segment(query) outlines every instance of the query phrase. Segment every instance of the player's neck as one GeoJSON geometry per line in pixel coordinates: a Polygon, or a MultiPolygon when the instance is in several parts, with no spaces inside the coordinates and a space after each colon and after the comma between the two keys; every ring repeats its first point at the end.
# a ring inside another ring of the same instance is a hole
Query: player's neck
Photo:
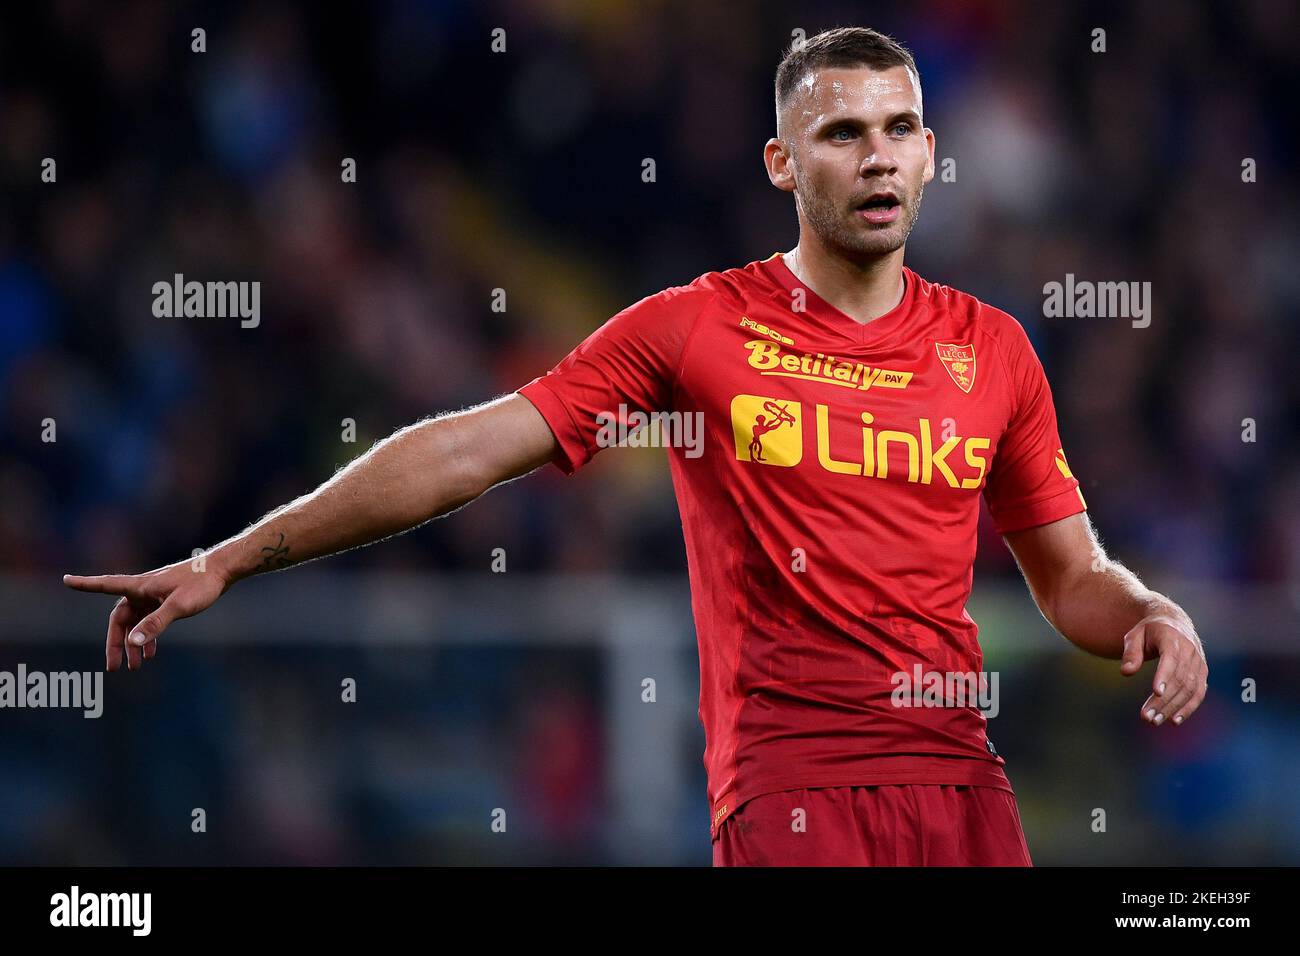
{"type": "Polygon", "coordinates": [[[794,249],[783,255],[783,261],[799,280],[821,298],[856,321],[866,324],[894,309],[902,300],[905,289],[903,274],[903,247],[883,257],[865,262],[853,262],[832,254],[816,244],[809,244],[802,239],[794,249]]]}

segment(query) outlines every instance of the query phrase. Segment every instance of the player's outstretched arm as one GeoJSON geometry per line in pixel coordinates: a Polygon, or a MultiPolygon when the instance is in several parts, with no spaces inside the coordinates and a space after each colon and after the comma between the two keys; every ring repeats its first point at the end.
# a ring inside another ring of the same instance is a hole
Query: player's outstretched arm
{"type": "Polygon", "coordinates": [[[1189,615],[1168,597],[1146,588],[1130,570],[1106,555],[1085,512],[1042,526],[1004,536],[1019,565],[1035,601],[1049,623],[1075,645],[1098,656],[1122,660],[1121,672],[1125,677],[1137,674],[1146,659],[1157,659],[1151,694],[1142,705],[1141,716],[1155,725],[1184,722],[1199,706],[1207,691],[1208,666],[1201,642],[1189,615]]]}
{"type": "Polygon", "coordinates": [[[274,510],[247,529],[203,553],[143,574],[64,575],[64,583],[79,590],[121,595],[109,616],[105,668],[117,671],[124,651],[132,671],[156,654],[158,637],[171,622],[203,612],[238,580],[261,572],[272,571],[384,539],[458,509],[499,483],[524,475],[552,459],[556,441],[542,416],[527,399],[514,393],[471,409],[430,419],[402,428],[370,449],[312,492],[274,510]]]}

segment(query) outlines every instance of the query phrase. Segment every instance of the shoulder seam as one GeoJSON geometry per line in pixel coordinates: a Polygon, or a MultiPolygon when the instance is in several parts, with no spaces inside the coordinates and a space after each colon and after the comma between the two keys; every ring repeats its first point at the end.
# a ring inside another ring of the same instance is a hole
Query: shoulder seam
{"type": "MultiPolygon", "coordinates": [[[[1015,421],[1023,404],[1023,397],[1009,366],[1008,360],[1004,353],[1004,343],[1000,331],[995,329],[990,325],[986,325],[986,331],[996,343],[995,353],[998,357],[1009,385],[1012,389],[1015,406],[1013,413],[1009,421],[1015,421]]],[[[1014,322],[1018,322],[1015,317],[1003,310],[999,310],[1014,322]]],[[[996,308],[977,299],[982,308],[996,308]]]]}
{"type": "Polygon", "coordinates": [[[672,386],[672,393],[675,406],[677,394],[688,353],[698,330],[704,312],[707,307],[713,305],[718,299],[720,294],[717,290],[706,289],[710,296],[708,300],[703,304],[692,322],[691,327],[683,344],[682,351],[674,374],[672,386]]]}

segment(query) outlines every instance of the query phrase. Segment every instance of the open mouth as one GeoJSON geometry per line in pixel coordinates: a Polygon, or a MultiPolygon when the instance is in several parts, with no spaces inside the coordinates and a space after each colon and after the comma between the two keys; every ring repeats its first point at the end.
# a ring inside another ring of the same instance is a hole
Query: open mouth
{"type": "Polygon", "coordinates": [[[855,207],[857,214],[873,224],[886,224],[895,221],[898,217],[901,206],[899,199],[892,193],[876,193],[866,198],[855,207]]]}

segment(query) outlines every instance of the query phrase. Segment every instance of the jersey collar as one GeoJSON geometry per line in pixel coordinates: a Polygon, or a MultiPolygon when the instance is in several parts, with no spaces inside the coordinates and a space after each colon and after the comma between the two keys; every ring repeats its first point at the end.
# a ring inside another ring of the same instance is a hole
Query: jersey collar
{"type": "MultiPolygon", "coordinates": [[[[792,298],[798,288],[804,290],[806,315],[860,345],[878,345],[906,325],[914,310],[920,283],[919,277],[907,267],[903,266],[905,289],[900,302],[891,310],[867,323],[861,323],[829,303],[796,276],[784,262],[783,253],[778,252],[759,262],[774,281],[792,298]]],[[[790,299],[785,304],[788,309],[790,299]]]]}

